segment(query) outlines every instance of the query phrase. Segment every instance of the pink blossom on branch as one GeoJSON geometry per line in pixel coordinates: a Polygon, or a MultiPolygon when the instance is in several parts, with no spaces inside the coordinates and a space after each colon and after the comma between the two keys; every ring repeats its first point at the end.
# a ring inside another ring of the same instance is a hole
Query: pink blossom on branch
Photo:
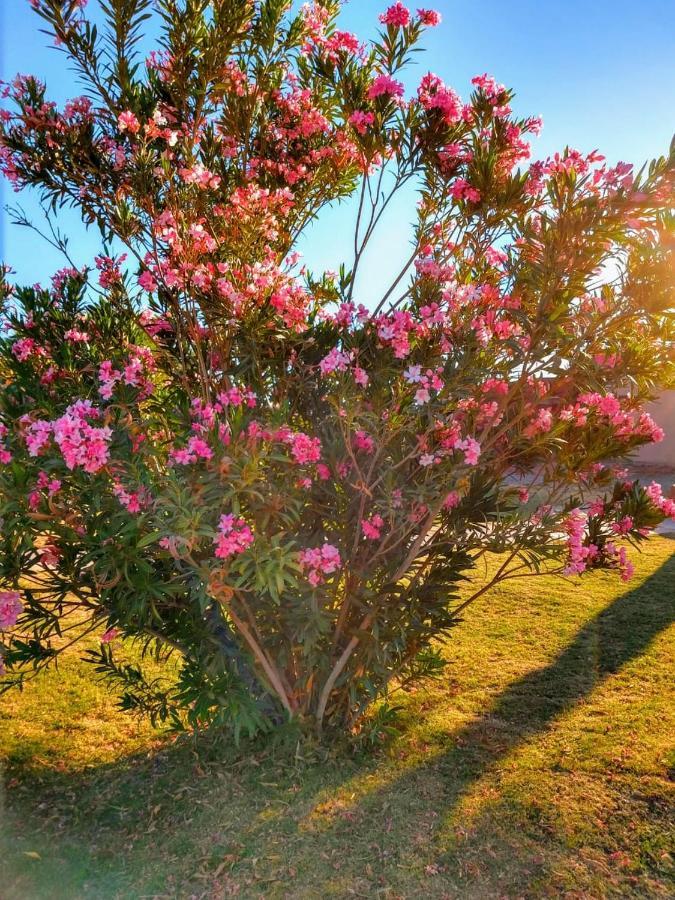
{"type": "Polygon", "coordinates": [[[333,574],[341,568],[342,564],[338,548],[331,544],[325,543],[319,548],[309,548],[302,550],[298,553],[298,559],[303,570],[307,572],[307,578],[311,585],[316,586],[325,580],[325,576],[333,574]]]}
{"type": "Polygon", "coordinates": [[[383,24],[396,27],[404,27],[410,24],[411,18],[410,11],[404,6],[402,2],[396,2],[383,13],[379,15],[379,21],[383,24]]]}
{"type": "Polygon", "coordinates": [[[132,112],[127,110],[119,114],[118,119],[118,127],[120,131],[135,135],[139,132],[141,127],[139,122],[135,115],[132,112]]]}
{"type": "Polygon", "coordinates": [[[17,591],[0,591],[0,631],[8,630],[14,626],[23,608],[23,604],[21,600],[21,594],[17,591]]]}
{"type": "Polygon", "coordinates": [[[367,95],[370,99],[375,99],[381,96],[396,98],[402,97],[404,90],[403,84],[390,76],[385,74],[381,74],[376,77],[368,90],[367,95]]]}
{"type": "Polygon", "coordinates": [[[441,24],[442,18],[441,14],[437,11],[419,8],[417,10],[417,16],[421,24],[428,27],[435,27],[441,24]]]}
{"type": "Polygon", "coordinates": [[[379,540],[381,536],[381,531],[384,525],[384,520],[379,514],[375,514],[367,519],[362,519],[361,524],[361,528],[365,537],[370,540],[379,540]]]}
{"type": "Polygon", "coordinates": [[[250,527],[243,518],[236,517],[232,514],[223,514],[218,525],[218,535],[213,539],[216,547],[215,556],[219,558],[224,559],[240,554],[246,551],[254,541],[254,536],[250,527]]]}
{"type": "Polygon", "coordinates": [[[348,121],[360,135],[365,135],[369,127],[373,125],[375,121],[374,113],[367,111],[357,110],[350,115],[348,121]]]}

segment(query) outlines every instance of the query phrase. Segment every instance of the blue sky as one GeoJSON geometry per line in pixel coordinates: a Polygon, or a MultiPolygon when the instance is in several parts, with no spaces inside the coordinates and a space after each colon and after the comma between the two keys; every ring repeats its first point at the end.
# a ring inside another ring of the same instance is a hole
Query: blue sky
{"type": "MultiPolygon", "coordinates": [[[[535,156],[545,156],[569,144],[586,152],[597,148],[612,161],[625,160],[639,164],[666,151],[675,126],[675,8],[674,0],[594,0],[569,0],[565,3],[536,0],[425,0],[424,5],[441,11],[444,21],[439,28],[428,31],[408,85],[431,69],[466,97],[472,75],[486,71],[516,90],[515,110],[521,114],[542,114],[545,129],[534,145],[535,156]]],[[[40,22],[25,0],[0,0],[0,78],[9,79],[17,72],[35,74],[47,81],[50,97],[59,103],[81,92],[62,55],[49,46],[49,38],[39,33],[40,22]]],[[[16,270],[18,282],[43,281],[63,263],[57,253],[30,232],[11,225],[3,211],[0,256],[16,270]]],[[[301,247],[312,268],[336,268],[343,258],[349,263],[350,232],[355,210],[345,205],[325,215],[311,230],[301,247]]],[[[406,252],[412,198],[407,194],[390,212],[364,266],[363,300],[369,300],[369,283],[381,279],[382,269],[391,271],[406,252]]],[[[385,0],[350,0],[343,13],[341,26],[366,38],[377,30],[377,15],[387,4],[385,0]]],[[[78,263],[88,263],[98,246],[96,238],[78,229],[71,213],[63,213],[63,226],[73,234],[71,249],[78,263]]],[[[36,208],[26,194],[16,195],[3,184],[2,204],[19,202],[32,212],[36,208]]]]}

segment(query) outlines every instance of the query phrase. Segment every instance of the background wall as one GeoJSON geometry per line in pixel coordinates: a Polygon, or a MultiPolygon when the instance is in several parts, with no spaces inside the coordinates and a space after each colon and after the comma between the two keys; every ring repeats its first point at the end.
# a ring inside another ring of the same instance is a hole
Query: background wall
{"type": "Polygon", "coordinates": [[[641,449],[637,457],[638,463],[672,467],[675,470],[675,391],[669,391],[662,396],[660,400],[649,406],[648,410],[656,422],[665,430],[666,434],[665,440],[657,444],[647,445],[641,449]]]}

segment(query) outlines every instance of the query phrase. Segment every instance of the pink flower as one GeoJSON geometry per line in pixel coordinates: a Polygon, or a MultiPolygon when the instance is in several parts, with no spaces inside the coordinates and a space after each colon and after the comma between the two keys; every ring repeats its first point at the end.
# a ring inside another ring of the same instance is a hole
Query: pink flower
{"type": "Polygon", "coordinates": [[[38,420],[30,424],[26,430],[25,439],[29,456],[37,456],[42,448],[47,444],[52,436],[60,450],[69,470],[79,466],[89,473],[95,473],[107,463],[109,455],[109,444],[112,437],[112,430],[108,427],[94,427],[87,422],[87,418],[97,418],[101,413],[88,401],[77,401],[68,407],[63,416],[53,422],[38,420]]]}
{"type": "Polygon", "coordinates": [[[123,254],[117,258],[101,255],[95,257],[95,264],[100,273],[99,278],[99,283],[101,287],[105,289],[110,288],[121,283],[122,279],[122,274],[120,270],[120,265],[127,259],[127,254],[123,254]]]}
{"type": "Polygon", "coordinates": [[[645,490],[647,495],[655,507],[667,518],[675,518],[675,499],[670,499],[663,496],[661,485],[656,482],[652,482],[645,490]]]}
{"type": "Polygon", "coordinates": [[[580,574],[586,569],[586,562],[591,548],[584,546],[583,542],[587,520],[586,514],[581,510],[577,508],[570,511],[563,521],[563,527],[568,535],[567,545],[569,556],[567,565],[563,573],[567,575],[580,574]]]}
{"type": "Polygon", "coordinates": [[[533,437],[539,434],[547,433],[551,430],[553,422],[551,409],[543,408],[538,411],[537,417],[524,429],[524,434],[528,437],[533,437]]]}
{"type": "Polygon", "coordinates": [[[368,519],[362,519],[361,526],[364,535],[367,539],[374,540],[379,540],[381,536],[381,530],[384,525],[384,521],[379,514],[375,514],[368,519]]]}
{"type": "Polygon", "coordinates": [[[99,391],[102,398],[106,400],[111,399],[115,385],[122,377],[122,373],[118,370],[114,369],[111,360],[105,360],[100,364],[98,376],[100,384],[99,391]]]}
{"type": "Polygon", "coordinates": [[[472,84],[483,91],[491,101],[495,102],[506,90],[504,85],[497,83],[493,76],[486,74],[474,77],[470,80],[472,84]]]}
{"type": "Polygon", "coordinates": [[[14,626],[22,610],[23,606],[20,593],[16,591],[0,591],[0,631],[8,630],[14,626]]]}
{"type": "Polygon", "coordinates": [[[348,120],[357,133],[364,135],[369,127],[373,125],[375,121],[375,115],[371,112],[366,112],[359,110],[357,110],[351,114],[348,120]]]}
{"type": "Polygon", "coordinates": [[[459,493],[456,491],[451,491],[447,495],[443,504],[443,509],[450,510],[456,508],[460,504],[461,500],[459,493]]]}
{"type": "Polygon", "coordinates": [[[463,178],[457,178],[454,182],[451,189],[451,194],[454,200],[463,200],[468,202],[477,203],[481,201],[481,194],[479,190],[473,187],[463,178]]]}
{"type": "Polygon", "coordinates": [[[451,125],[460,121],[463,113],[463,105],[461,99],[453,89],[446,86],[440,78],[432,73],[429,73],[422,78],[418,91],[418,98],[423,107],[428,110],[439,110],[446,124],[451,125]]]}
{"type": "Polygon", "coordinates": [[[441,14],[437,11],[418,8],[416,13],[421,24],[428,27],[436,27],[441,23],[442,19],[441,14]]]}
{"type": "Polygon", "coordinates": [[[375,441],[368,433],[363,430],[357,430],[354,435],[353,444],[354,448],[368,454],[372,454],[375,449],[375,441]]]}
{"type": "Polygon", "coordinates": [[[157,290],[157,283],[151,272],[148,270],[144,270],[138,278],[139,285],[146,291],[151,293],[157,290]]]}
{"type": "Polygon", "coordinates": [[[626,582],[630,580],[634,574],[635,569],[634,565],[627,557],[627,552],[625,547],[620,547],[618,554],[618,560],[622,581],[626,582]]]}
{"type": "Polygon", "coordinates": [[[627,534],[634,528],[634,519],[630,516],[625,516],[620,521],[611,523],[612,531],[616,534],[623,535],[627,534]]]}
{"type": "Polygon", "coordinates": [[[144,487],[137,491],[128,491],[119,483],[113,484],[113,492],[119,501],[127,510],[130,514],[137,514],[149,505],[150,499],[149,492],[144,487]]]}
{"type": "Polygon", "coordinates": [[[198,437],[191,437],[188,442],[188,451],[193,454],[198,458],[206,459],[207,460],[213,458],[213,452],[206,442],[202,439],[198,437]]]}
{"type": "Polygon", "coordinates": [[[119,630],[115,627],[111,627],[104,632],[99,641],[103,644],[108,644],[115,640],[119,634],[119,630]]]}
{"type": "Polygon", "coordinates": [[[389,7],[384,13],[379,15],[379,20],[382,24],[389,25],[396,27],[406,27],[410,22],[410,12],[401,2],[397,2],[389,7]]]}
{"type": "Polygon", "coordinates": [[[250,527],[243,518],[238,518],[231,514],[225,514],[221,516],[218,528],[219,533],[213,542],[216,546],[215,557],[224,558],[243,553],[254,541],[254,537],[250,527]]]}
{"type": "Polygon", "coordinates": [[[369,377],[365,370],[359,366],[355,366],[353,372],[354,381],[358,385],[362,387],[366,387],[369,382],[369,377]]]}
{"type": "Polygon", "coordinates": [[[220,184],[221,178],[209,170],[201,163],[197,163],[190,168],[180,168],[179,173],[184,182],[188,184],[194,184],[203,189],[211,188],[216,189],[220,184]]]}
{"type": "Polygon", "coordinates": [[[321,456],[321,442],[319,438],[311,438],[307,435],[303,433],[295,433],[290,439],[291,452],[296,462],[300,465],[319,461],[321,456]]]}
{"type": "Polygon", "coordinates": [[[12,352],[18,361],[23,362],[27,361],[33,354],[44,354],[43,350],[39,348],[33,338],[23,338],[14,342],[12,346],[12,352]]]}
{"type": "Polygon", "coordinates": [[[323,576],[333,574],[342,566],[339,550],[333,544],[325,543],[321,548],[309,548],[302,550],[298,553],[298,558],[303,570],[308,570],[308,580],[314,587],[324,580],[323,576]]]}
{"type": "Polygon", "coordinates": [[[49,496],[52,496],[60,490],[62,485],[60,480],[56,479],[50,479],[48,473],[43,470],[38,473],[37,486],[40,489],[47,489],[49,496]]]}
{"type": "Polygon", "coordinates": [[[87,422],[87,418],[98,417],[99,411],[87,401],[78,401],[67,408],[64,415],[52,423],[54,440],[60,449],[67,467],[72,470],[80,465],[87,473],[93,474],[98,471],[107,463],[109,456],[109,446],[112,436],[112,430],[108,427],[94,427],[87,422]]]}
{"type": "Polygon", "coordinates": [[[134,135],[138,133],[141,127],[139,122],[135,115],[130,111],[127,110],[121,113],[118,117],[118,127],[121,132],[127,131],[129,133],[134,135]]]}
{"type": "Polygon", "coordinates": [[[457,443],[457,448],[464,451],[464,462],[468,465],[476,465],[480,456],[481,448],[479,442],[472,438],[468,438],[457,443]]]}
{"type": "Polygon", "coordinates": [[[74,329],[70,329],[64,333],[64,338],[68,341],[72,343],[88,343],[90,339],[89,335],[87,333],[73,328],[74,329]]]}
{"type": "Polygon", "coordinates": [[[321,374],[325,376],[336,371],[345,372],[352,358],[352,354],[340,351],[335,347],[319,362],[319,367],[321,374]]]}
{"type": "Polygon", "coordinates": [[[367,95],[369,99],[375,99],[380,96],[401,97],[404,91],[404,87],[402,83],[385,74],[381,74],[375,78],[368,91],[367,95]]]}
{"type": "Polygon", "coordinates": [[[39,550],[40,561],[42,565],[53,567],[57,565],[61,556],[61,552],[57,546],[53,544],[47,544],[39,550]]]}

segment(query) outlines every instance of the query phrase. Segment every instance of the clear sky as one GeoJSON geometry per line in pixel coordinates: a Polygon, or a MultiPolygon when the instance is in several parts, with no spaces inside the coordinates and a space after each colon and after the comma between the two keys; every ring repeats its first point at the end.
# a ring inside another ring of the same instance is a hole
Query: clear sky
{"type": "MultiPolygon", "coordinates": [[[[534,145],[534,156],[545,156],[567,145],[586,151],[598,149],[612,161],[625,160],[639,164],[666,151],[675,127],[675,0],[557,0],[423,0],[444,15],[441,27],[429,30],[423,42],[427,52],[419,55],[408,82],[409,88],[427,69],[435,72],[464,96],[468,96],[471,76],[486,71],[518,91],[514,109],[520,114],[542,114],[545,129],[534,145]]],[[[0,0],[0,78],[7,80],[18,72],[34,74],[47,81],[50,98],[60,102],[81,92],[62,55],[49,46],[49,39],[39,32],[40,22],[26,0],[0,0]]],[[[50,273],[63,264],[57,253],[30,232],[11,225],[3,212],[0,256],[16,270],[18,282],[46,281],[50,273]]],[[[343,258],[349,263],[350,232],[354,209],[347,204],[323,217],[310,232],[301,247],[311,267],[336,269],[343,258]]],[[[404,196],[388,218],[364,268],[364,298],[368,300],[368,283],[406,254],[411,196],[404,196]]],[[[376,33],[378,13],[389,4],[384,0],[349,0],[340,24],[363,38],[376,33]]],[[[73,227],[72,252],[79,264],[90,262],[98,240],[73,227]]],[[[16,195],[4,185],[2,204],[19,202],[32,212],[35,208],[26,194],[16,195]]],[[[73,222],[72,213],[63,214],[64,228],[73,222]]]]}

